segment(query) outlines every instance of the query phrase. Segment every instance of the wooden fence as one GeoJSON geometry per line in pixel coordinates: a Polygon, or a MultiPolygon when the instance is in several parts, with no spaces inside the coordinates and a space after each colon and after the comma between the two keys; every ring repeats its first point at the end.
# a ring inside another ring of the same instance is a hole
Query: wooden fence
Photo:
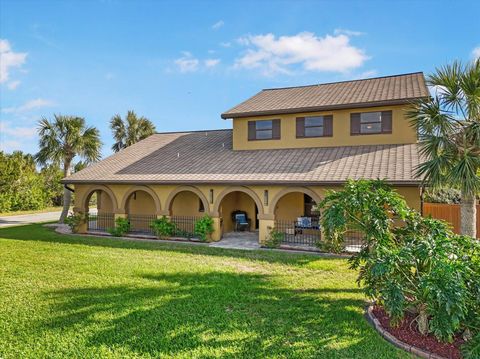
{"type": "MultiPolygon", "coordinates": [[[[452,204],[430,203],[423,203],[423,216],[430,216],[437,219],[441,219],[446,221],[452,224],[455,233],[460,233],[460,204],[452,204]]],[[[477,220],[476,224],[477,230],[477,238],[480,238],[480,205],[477,205],[477,220]]]]}

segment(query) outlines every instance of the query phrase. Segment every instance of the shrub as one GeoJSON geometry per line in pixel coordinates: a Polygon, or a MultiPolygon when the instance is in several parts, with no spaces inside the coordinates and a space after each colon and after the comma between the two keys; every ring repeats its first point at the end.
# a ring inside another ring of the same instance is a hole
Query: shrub
{"type": "Polygon", "coordinates": [[[65,218],[64,223],[68,225],[73,233],[77,233],[79,228],[79,225],[85,220],[85,216],[84,214],[76,213],[69,213],[69,215],[65,218]]]}
{"type": "Polygon", "coordinates": [[[154,232],[157,237],[161,239],[166,239],[169,237],[173,236],[176,230],[176,225],[172,222],[165,216],[162,217],[152,222],[150,226],[154,232]]]}
{"type": "Polygon", "coordinates": [[[350,262],[351,268],[359,270],[358,282],[362,284],[367,295],[385,308],[395,323],[402,319],[406,310],[414,310],[417,314],[416,320],[419,331],[424,334],[431,333],[442,341],[451,341],[455,334],[460,334],[467,329],[474,338],[466,351],[476,353],[480,344],[479,332],[480,300],[480,243],[472,238],[454,234],[445,222],[429,218],[423,218],[415,211],[409,208],[401,197],[382,181],[361,181],[348,181],[343,191],[329,192],[320,205],[323,210],[322,223],[327,240],[342,243],[344,233],[349,227],[361,231],[365,238],[365,245],[359,253],[352,256],[350,262]]]}
{"type": "Polygon", "coordinates": [[[205,241],[209,240],[211,235],[214,231],[213,224],[213,219],[208,215],[206,215],[202,217],[202,218],[195,222],[195,225],[194,230],[195,234],[199,236],[201,240],[205,241]]]}
{"type": "Polygon", "coordinates": [[[115,227],[113,228],[109,228],[108,231],[112,236],[119,237],[123,236],[130,231],[130,221],[126,218],[125,218],[120,217],[115,220],[115,227]]]}
{"type": "Polygon", "coordinates": [[[281,242],[284,240],[285,235],[284,233],[277,230],[276,228],[268,227],[267,229],[269,230],[269,234],[264,243],[264,246],[268,248],[276,248],[280,247],[281,242]]]}
{"type": "Polygon", "coordinates": [[[455,204],[459,204],[461,201],[461,195],[460,190],[451,188],[447,188],[433,189],[430,188],[425,191],[424,198],[424,202],[438,203],[455,204]]]}

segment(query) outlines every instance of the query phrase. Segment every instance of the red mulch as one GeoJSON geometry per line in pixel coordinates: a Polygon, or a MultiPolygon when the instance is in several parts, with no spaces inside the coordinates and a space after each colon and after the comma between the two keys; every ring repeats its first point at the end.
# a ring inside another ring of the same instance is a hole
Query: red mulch
{"type": "Polygon", "coordinates": [[[444,343],[440,342],[432,335],[423,336],[418,330],[415,323],[411,323],[415,319],[415,314],[407,313],[401,323],[396,327],[390,326],[390,318],[381,306],[374,306],[373,313],[379,321],[384,329],[403,342],[421,349],[447,358],[456,359],[462,358],[459,348],[464,342],[461,337],[456,337],[452,343],[444,343]]]}

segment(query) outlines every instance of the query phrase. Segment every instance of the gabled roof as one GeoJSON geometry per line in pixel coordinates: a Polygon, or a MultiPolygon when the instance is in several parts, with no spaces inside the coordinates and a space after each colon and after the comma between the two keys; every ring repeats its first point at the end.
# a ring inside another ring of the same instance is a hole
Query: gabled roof
{"type": "Polygon", "coordinates": [[[393,184],[402,185],[420,184],[413,174],[414,167],[419,164],[419,152],[416,144],[395,145],[375,145],[320,148],[253,150],[232,151],[232,130],[217,130],[215,131],[184,132],[156,134],[123,150],[64,179],[63,183],[158,183],[202,183],[273,184],[339,184],[350,178],[354,179],[365,178],[373,179],[384,178],[393,184]]]}
{"type": "Polygon", "coordinates": [[[284,88],[265,89],[221,115],[223,119],[254,116],[329,110],[348,108],[359,108],[364,107],[403,104],[416,99],[429,96],[429,92],[426,86],[424,77],[422,72],[341,82],[328,83],[315,85],[284,88]]]}

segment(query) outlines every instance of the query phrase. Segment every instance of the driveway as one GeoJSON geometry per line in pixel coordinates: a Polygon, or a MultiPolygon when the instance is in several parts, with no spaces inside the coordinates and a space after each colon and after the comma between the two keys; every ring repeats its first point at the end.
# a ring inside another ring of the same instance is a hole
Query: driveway
{"type": "Polygon", "coordinates": [[[61,211],[57,211],[53,212],[49,212],[32,214],[28,214],[7,216],[0,216],[0,228],[36,223],[55,221],[59,219],[61,211]]]}

